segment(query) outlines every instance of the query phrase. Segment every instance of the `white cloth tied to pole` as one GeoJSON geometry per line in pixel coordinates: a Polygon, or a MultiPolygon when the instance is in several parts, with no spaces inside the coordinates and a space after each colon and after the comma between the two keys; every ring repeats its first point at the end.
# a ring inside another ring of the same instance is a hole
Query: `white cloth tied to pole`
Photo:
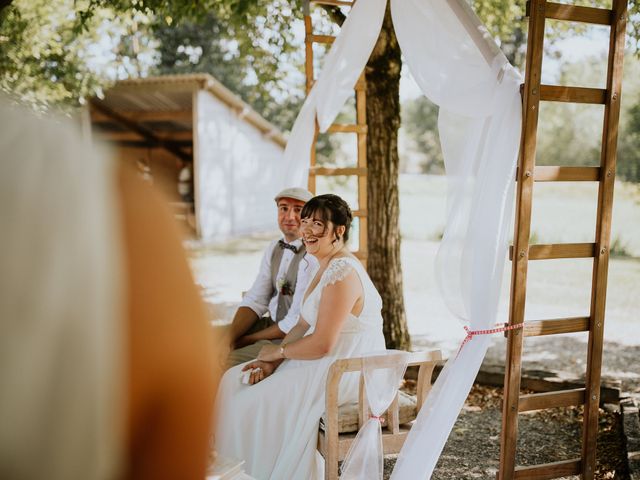
{"type": "Polygon", "coordinates": [[[383,480],[383,452],[381,419],[383,414],[390,406],[398,392],[399,386],[407,367],[407,352],[390,350],[364,357],[362,373],[363,371],[366,396],[372,416],[363,424],[350,448],[343,464],[341,480],[383,480]],[[379,359],[382,354],[394,361],[388,366],[381,368],[379,359]]]}
{"type": "MultiPolygon", "coordinates": [[[[437,280],[447,305],[460,321],[472,330],[488,329],[495,324],[512,211],[516,164],[520,140],[521,118],[520,76],[495,44],[480,21],[464,0],[390,0],[394,28],[406,62],[423,93],[439,107],[438,127],[447,177],[447,223],[436,261],[437,280]]],[[[322,131],[333,122],[371,53],[384,17],[387,0],[368,0],[356,2],[328,55],[326,65],[303,107],[293,129],[285,155],[292,163],[306,164],[313,140],[316,114],[322,131]],[[340,77],[332,90],[328,77],[340,77]]],[[[458,356],[448,361],[433,387],[402,449],[392,476],[396,480],[429,478],[486,353],[490,338],[485,335],[476,335],[466,344],[458,356]]]]}

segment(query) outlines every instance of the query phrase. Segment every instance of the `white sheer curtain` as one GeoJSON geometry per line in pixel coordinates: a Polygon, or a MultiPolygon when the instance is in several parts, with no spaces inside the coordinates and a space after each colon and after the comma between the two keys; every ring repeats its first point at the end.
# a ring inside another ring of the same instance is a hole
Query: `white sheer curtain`
{"type": "MultiPolygon", "coordinates": [[[[520,76],[488,37],[481,23],[463,0],[391,0],[393,21],[399,42],[409,68],[425,95],[440,107],[438,124],[448,182],[446,227],[436,262],[436,275],[444,298],[451,311],[472,330],[489,329],[495,324],[499,294],[506,257],[521,126],[520,76]]],[[[399,456],[391,479],[429,478],[476,376],[489,345],[489,336],[472,337],[456,357],[450,358],[435,384],[399,456]]]]}
{"type": "Polygon", "coordinates": [[[314,137],[316,117],[321,131],[325,132],[332,123],[349,97],[353,95],[353,89],[358,78],[362,72],[378,37],[384,17],[387,0],[368,0],[356,2],[342,26],[340,34],[334,42],[325,59],[324,66],[314,86],[307,97],[295,122],[284,155],[285,159],[284,164],[287,177],[286,183],[290,186],[296,185],[306,188],[309,168],[309,159],[314,137]]]}
{"type": "MultiPolygon", "coordinates": [[[[440,107],[439,130],[448,181],[447,202],[447,225],[437,259],[436,272],[440,288],[447,304],[461,322],[461,341],[464,336],[462,325],[468,325],[471,330],[487,329],[494,325],[506,253],[521,125],[520,76],[510,65],[464,0],[390,0],[395,31],[406,61],[415,79],[426,96],[440,107]]],[[[293,129],[287,153],[291,162],[306,163],[312,143],[316,110],[321,127],[326,128],[337,115],[373,49],[384,15],[386,0],[362,0],[356,3],[329,55],[328,61],[317,84],[306,101],[293,129]],[[330,89],[328,77],[339,76],[340,82],[330,89]]],[[[456,357],[449,360],[437,380],[400,454],[391,479],[412,479],[429,478],[481,364],[489,344],[488,335],[474,336],[456,357]]]]}

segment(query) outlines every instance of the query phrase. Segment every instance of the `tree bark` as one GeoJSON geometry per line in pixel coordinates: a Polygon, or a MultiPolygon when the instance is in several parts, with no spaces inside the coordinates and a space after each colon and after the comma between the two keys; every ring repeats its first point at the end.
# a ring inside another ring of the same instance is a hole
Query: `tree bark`
{"type": "Polygon", "coordinates": [[[393,26],[388,4],[383,26],[379,37],[365,69],[368,134],[367,138],[368,190],[368,273],[383,299],[383,327],[387,348],[409,350],[410,338],[407,325],[404,305],[402,271],[400,254],[401,240],[399,228],[399,197],[398,186],[399,160],[397,140],[400,123],[400,110],[399,89],[401,69],[401,54],[393,26]]]}

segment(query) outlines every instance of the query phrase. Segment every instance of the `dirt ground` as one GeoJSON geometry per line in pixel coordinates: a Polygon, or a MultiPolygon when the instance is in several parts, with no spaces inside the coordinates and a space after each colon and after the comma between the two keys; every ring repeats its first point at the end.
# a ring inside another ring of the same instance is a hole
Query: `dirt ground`
{"type": "MultiPolygon", "coordinates": [[[[455,479],[494,479],[498,468],[501,421],[501,388],[475,386],[452,431],[432,478],[436,480],[455,479]]],[[[610,272],[602,372],[604,381],[619,381],[622,394],[640,400],[640,325],[637,320],[640,309],[640,262],[636,260],[613,260],[610,272]]],[[[403,241],[405,304],[414,350],[441,348],[445,357],[456,351],[464,335],[460,325],[449,319],[430,272],[437,247],[436,241],[403,241]]],[[[191,249],[191,261],[194,273],[212,309],[212,323],[227,323],[242,293],[249,288],[264,248],[271,237],[237,239],[221,246],[191,249]]],[[[519,415],[518,466],[545,463],[579,457],[581,440],[581,408],[563,408],[519,415]]],[[[584,315],[589,306],[588,285],[583,277],[590,277],[589,266],[578,266],[570,270],[542,271],[538,277],[532,276],[529,288],[532,300],[528,305],[528,318],[557,318],[584,315]],[[552,295],[543,298],[539,292],[552,295]]],[[[586,333],[548,337],[526,338],[523,353],[523,370],[528,371],[545,371],[563,379],[583,380],[586,367],[586,333]]],[[[628,479],[619,413],[601,410],[598,443],[598,479],[628,479]]],[[[499,335],[495,335],[484,364],[504,366],[506,340],[499,335]]],[[[396,460],[390,457],[385,460],[387,479],[396,460]]]]}
{"type": "MultiPolygon", "coordinates": [[[[472,390],[446,444],[432,477],[432,480],[495,479],[499,466],[501,419],[501,407],[502,389],[475,385],[472,390]]],[[[532,465],[580,457],[582,408],[570,408],[533,412],[519,416],[519,432],[517,448],[517,465],[532,465]]],[[[596,479],[628,479],[626,455],[620,422],[620,414],[601,409],[599,423],[596,479]]],[[[395,455],[385,458],[385,479],[389,478],[395,462],[395,455]]]]}

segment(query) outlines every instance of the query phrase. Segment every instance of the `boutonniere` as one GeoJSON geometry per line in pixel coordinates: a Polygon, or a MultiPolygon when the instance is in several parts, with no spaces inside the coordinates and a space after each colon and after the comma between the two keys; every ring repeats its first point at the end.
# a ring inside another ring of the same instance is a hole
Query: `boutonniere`
{"type": "Polygon", "coordinates": [[[294,293],[294,289],[291,285],[285,278],[280,278],[277,283],[278,291],[280,295],[288,296],[292,296],[294,293]]]}

